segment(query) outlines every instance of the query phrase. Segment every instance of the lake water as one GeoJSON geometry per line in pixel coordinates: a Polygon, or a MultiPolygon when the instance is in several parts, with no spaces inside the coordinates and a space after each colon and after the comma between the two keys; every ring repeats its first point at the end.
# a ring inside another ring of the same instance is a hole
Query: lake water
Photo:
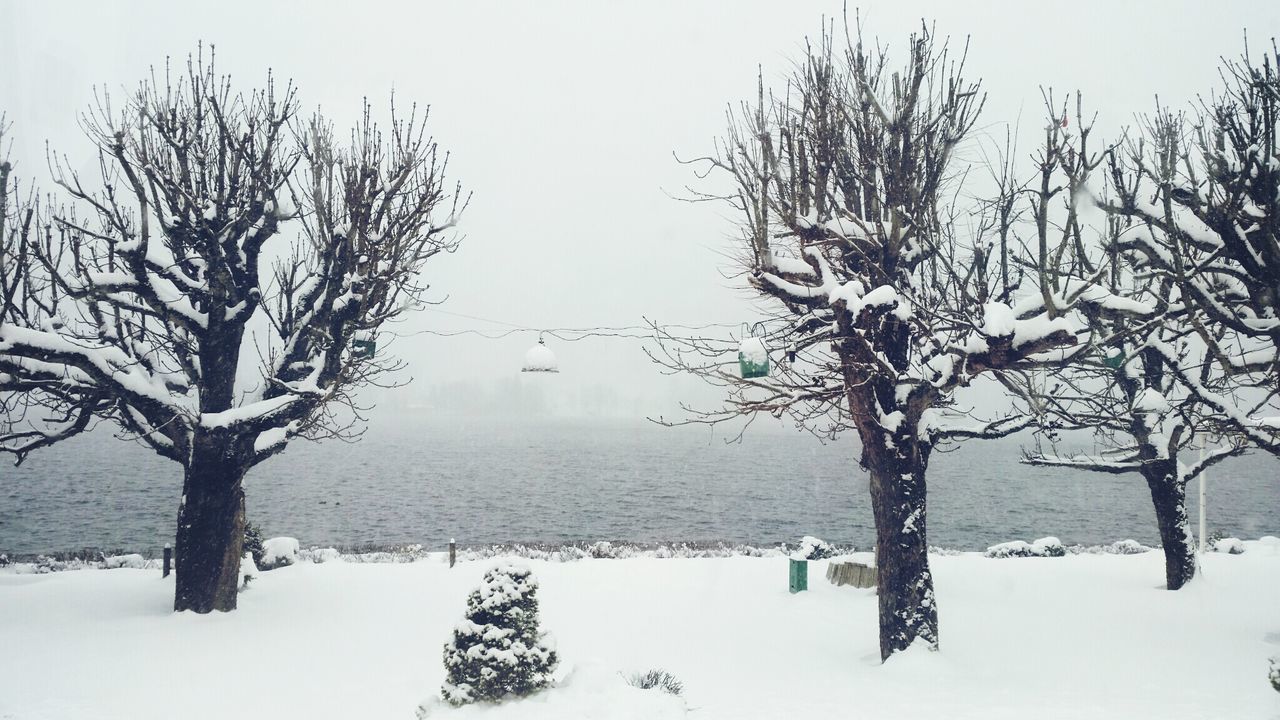
{"type": "MultiPolygon", "coordinates": [[[[664,428],[641,421],[548,419],[505,422],[382,415],[375,418],[361,443],[299,443],[253,470],[247,482],[248,514],[269,536],[290,534],[306,544],[337,545],[420,543],[440,548],[453,536],[462,546],[519,542],[557,543],[586,541],[779,543],[811,533],[830,541],[870,547],[874,538],[866,474],[856,466],[856,443],[848,440],[825,444],[791,429],[753,427],[742,444],[724,444],[725,432],[699,428],[664,428]]],[[[935,453],[930,470],[929,540],[933,545],[979,550],[997,542],[1055,535],[1067,543],[1100,544],[1130,537],[1148,544],[1159,541],[1148,492],[1141,478],[1031,467],[1018,463],[1021,439],[969,443],[951,453],[935,453]]],[[[134,444],[117,440],[105,428],[31,457],[22,467],[0,466],[0,552],[31,553],[96,547],[155,553],[172,537],[181,484],[179,467],[134,444]]],[[[1208,527],[1243,538],[1280,533],[1280,462],[1263,455],[1228,460],[1210,473],[1208,527]]],[[[1193,522],[1197,511],[1195,484],[1189,490],[1193,522]]]]}

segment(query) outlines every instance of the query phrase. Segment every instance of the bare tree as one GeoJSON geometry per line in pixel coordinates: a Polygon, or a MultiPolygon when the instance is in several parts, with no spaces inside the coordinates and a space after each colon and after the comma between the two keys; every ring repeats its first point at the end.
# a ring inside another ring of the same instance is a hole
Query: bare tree
{"type": "Polygon", "coordinates": [[[265,89],[239,95],[198,56],[180,73],[147,78],[117,111],[105,94],[83,121],[98,150],[99,183],[87,183],[64,157],[50,158],[56,183],[70,202],[16,201],[6,169],[0,195],[6,225],[0,225],[0,390],[6,407],[0,449],[18,458],[84,431],[100,418],[184,468],[183,494],[177,520],[175,610],[234,610],[244,525],[243,477],[252,467],[283,450],[292,438],[355,437],[361,411],[352,393],[398,367],[378,343],[380,329],[421,300],[425,286],[417,276],[429,259],[458,245],[452,227],[466,200],[444,182],[448,158],[425,132],[425,114],[395,115],[385,130],[372,121],[368,106],[348,142],[340,142],[323,118],[298,121],[295,91],[268,81],[265,89]]]}
{"type": "Polygon", "coordinates": [[[1003,373],[1001,377],[1025,414],[1038,416],[1036,450],[1023,452],[1025,463],[1116,474],[1139,473],[1149,485],[1165,556],[1167,588],[1177,590],[1195,575],[1197,564],[1185,503],[1185,484],[1213,464],[1244,451],[1244,445],[1233,437],[1201,462],[1188,466],[1179,463],[1180,453],[1194,445],[1197,432],[1223,433],[1222,427],[1178,378],[1184,376],[1198,377],[1201,387],[1220,388],[1224,377],[1204,361],[1204,345],[1195,341],[1195,309],[1180,302],[1178,289],[1169,277],[1147,274],[1118,249],[1129,223],[1120,215],[1104,216],[1105,228],[1089,228],[1081,219],[1082,206],[1090,203],[1086,186],[1091,172],[1104,162],[1110,149],[1091,155],[1087,149],[1093,122],[1085,123],[1077,94],[1075,118],[1080,151],[1068,139],[1066,104],[1056,113],[1051,96],[1045,96],[1051,115],[1064,117],[1061,128],[1051,123],[1037,161],[1039,180],[1028,190],[1034,197],[1038,245],[1050,250],[1039,264],[1042,291],[1060,312],[1069,312],[1094,334],[1093,352],[1077,355],[1068,366],[1046,371],[1003,373]],[[1091,431],[1095,439],[1095,453],[1070,453],[1059,450],[1057,442],[1062,431],[1091,431]],[[1174,348],[1170,356],[1155,347],[1174,348]]]}
{"type": "Polygon", "coordinates": [[[741,220],[740,267],[749,287],[763,300],[769,314],[763,339],[774,367],[766,377],[742,378],[723,361],[733,341],[683,336],[655,327],[660,346],[654,358],[673,371],[689,372],[730,389],[723,409],[693,414],[686,422],[715,422],[762,413],[792,419],[816,434],[830,436],[853,429],[861,440],[861,466],[868,471],[875,518],[881,655],[883,659],[919,640],[938,646],[937,604],[927,555],[926,474],[931,453],[939,443],[957,439],[1001,437],[1031,425],[1033,417],[1013,414],[981,421],[955,422],[954,392],[982,374],[1064,361],[1081,346],[1074,327],[1037,296],[1015,300],[1021,267],[1033,266],[1036,258],[1024,258],[1020,267],[1009,264],[1009,229],[1017,214],[1008,202],[989,203],[973,217],[957,209],[962,182],[954,168],[958,146],[969,136],[984,102],[978,84],[964,79],[964,54],[955,57],[927,26],[909,38],[906,61],[894,70],[886,48],[865,46],[860,29],[838,49],[833,25],[812,45],[781,96],[765,95],[763,84],[756,102],[730,115],[730,130],[713,155],[696,161],[733,182],[729,195],[701,194],[695,199],[726,202],[741,220]],[[957,236],[963,224],[973,231],[964,242],[957,236]]]}
{"type": "MultiPolygon", "coordinates": [[[[1127,144],[1110,154],[1111,197],[1102,203],[1109,212],[1131,218],[1134,225],[1118,239],[1118,250],[1134,256],[1136,265],[1178,288],[1180,304],[1196,309],[1187,319],[1214,364],[1235,382],[1221,390],[1201,385],[1195,372],[1181,374],[1179,380],[1194,391],[1198,400],[1260,448],[1280,454],[1277,418],[1280,369],[1280,147],[1277,143],[1277,125],[1280,121],[1280,53],[1273,44],[1259,65],[1246,51],[1239,60],[1224,61],[1221,73],[1224,84],[1189,115],[1162,107],[1140,124],[1127,144]]],[[[1165,356],[1168,367],[1179,374],[1176,348],[1157,342],[1148,346],[1165,356]]]]}

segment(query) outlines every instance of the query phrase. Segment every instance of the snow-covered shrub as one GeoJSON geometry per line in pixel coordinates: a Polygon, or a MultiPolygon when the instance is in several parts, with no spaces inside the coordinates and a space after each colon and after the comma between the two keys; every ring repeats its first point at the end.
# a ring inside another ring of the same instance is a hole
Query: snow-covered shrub
{"type": "Polygon", "coordinates": [[[243,545],[243,551],[251,554],[255,565],[262,565],[264,556],[264,540],[260,528],[251,522],[246,521],[245,526],[245,535],[243,545]]]}
{"type": "Polygon", "coordinates": [[[829,559],[837,554],[834,548],[826,542],[816,537],[806,535],[801,539],[799,547],[797,551],[797,556],[807,560],[816,560],[829,559]]]}
{"type": "Polygon", "coordinates": [[[1242,554],[1245,550],[1244,544],[1240,539],[1231,537],[1227,537],[1214,540],[1210,543],[1210,550],[1214,552],[1232,554],[1242,554]]]}
{"type": "Polygon", "coordinates": [[[247,589],[251,581],[257,578],[259,574],[259,570],[250,552],[245,552],[240,563],[239,570],[239,575],[238,588],[241,592],[247,589]]]}
{"type": "Polygon", "coordinates": [[[1280,656],[1270,658],[1270,664],[1269,679],[1272,686],[1277,692],[1280,692],[1280,656]]]}
{"type": "Polygon", "coordinates": [[[1107,554],[1116,554],[1123,555],[1140,554],[1149,552],[1153,549],[1132,539],[1125,539],[1113,543],[1107,546],[1103,546],[1103,552],[1107,554]]]}
{"type": "Polygon", "coordinates": [[[145,558],[140,554],[134,553],[132,554],[116,555],[104,557],[101,564],[102,568],[107,569],[117,569],[122,568],[141,569],[145,568],[147,564],[145,558]]]}
{"type": "Polygon", "coordinates": [[[628,678],[628,684],[641,689],[651,689],[658,688],[670,694],[680,696],[684,688],[682,682],[669,672],[659,669],[653,669],[643,673],[637,673],[628,678]]]}
{"type": "Polygon", "coordinates": [[[38,555],[34,564],[34,573],[41,574],[60,571],[67,569],[67,563],[55,559],[55,558],[43,555],[38,555]]]}
{"type": "Polygon", "coordinates": [[[591,545],[588,549],[588,554],[593,558],[605,558],[612,559],[617,557],[617,552],[611,543],[607,541],[600,541],[591,545]]]}
{"type": "Polygon", "coordinates": [[[496,702],[508,696],[523,696],[546,686],[559,660],[539,629],[537,583],[525,565],[511,562],[497,564],[486,573],[480,587],[468,596],[466,617],[454,630],[452,641],[444,645],[444,661],[447,677],[441,691],[444,700],[455,706],[481,701],[496,702]]]}
{"type": "Polygon", "coordinates": [[[989,558],[1032,557],[1065,557],[1066,551],[1061,541],[1055,537],[1045,537],[1030,543],[1022,541],[1013,541],[995,545],[988,548],[984,555],[989,558]]]}
{"type": "Polygon", "coordinates": [[[0,554],[0,567],[4,567],[9,565],[10,563],[9,559],[7,554],[0,554]]]}
{"type": "Polygon", "coordinates": [[[256,561],[260,570],[267,571],[294,564],[298,561],[299,543],[297,539],[288,537],[279,537],[266,540],[263,544],[263,553],[261,562],[256,561]]]}
{"type": "Polygon", "coordinates": [[[312,547],[312,548],[300,550],[298,554],[299,559],[316,563],[332,562],[342,559],[342,555],[339,550],[332,548],[322,548],[312,547]]]}

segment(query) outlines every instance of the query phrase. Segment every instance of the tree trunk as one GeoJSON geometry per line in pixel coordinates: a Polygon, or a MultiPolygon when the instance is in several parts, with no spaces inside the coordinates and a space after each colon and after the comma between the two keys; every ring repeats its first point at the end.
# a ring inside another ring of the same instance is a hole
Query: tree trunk
{"type": "Polygon", "coordinates": [[[926,457],[914,463],[902,453],[889,453],[879,466],[871,467],[871,494],[877,532],[876,558],[879,608],[880,647],[882,662],[895,652],[906,649],[919,637],[936,649],[938,645],[938,622],[933,580],[929,566],[926,526],[926,457]]]}
{"type": "Polygon", "coordinates": [[[175,547],[176,571],[175,611],[191,610],[200,613],[235,610],[239,580],[239,566],[243,551],[245,514],[242,483],[246,468],[245,460],[235,451],[236,443],[199,434],[194,438],[191,459],[185,473],[183,502],[180,507],[175,547]]]}
{"type": "Polygon", "coordinates": [[[1185,494],[1185,483],[1179,480],[1175,460],[1147,461],[1142,466],[1142,473],[1149,487],[1158,524],[1165,558],[1167,589],[1178,590],[1194,577],[1197,569],[1194,539],[1186,509],[1185,494]]]}

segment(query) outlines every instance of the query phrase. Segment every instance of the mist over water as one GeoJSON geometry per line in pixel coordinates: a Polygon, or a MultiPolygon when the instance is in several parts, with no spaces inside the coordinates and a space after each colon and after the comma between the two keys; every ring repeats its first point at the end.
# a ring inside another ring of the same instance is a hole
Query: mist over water
{"type": "MultiPolygon", "coordinates": [[[[365,439],[357,443],[294,443],[285,453],[252,470],[247,483],[248,515],[269,536],[290,535],[310,546],[419,543],[440,548],[452,537],[464,546],[494,543],[617,540],[640,542],[719,541],[767,545],[811,535],[868,548],[875,542],[866,473],[856,466],[857,445],[851,438],[825,445],[791,428],[752,426],[741,444],[724,444],[728,433],[700,427],[664,428],[642,420],[571,417],[463,418],[408,411],[376,413],[365,439]]],[[[1023,466],[1018,461],[1020,445],[1030,438],[969,443],[951,452],[935,453],[930,467],[929,543],[974,551],[1002,541],[1056,535],[1067,543],[1100,544],[1130,537],[1154,545],[1159,539],[1147,489],[1138,475],[1120,476],[1023,466]]],[[[172,537],[181,485],[179,468],[134,444],[116,440],[105,427],[31,458],[20,468],[0,467],[0,553],[35,553],[93,547],[155,553],[172,537]]],[[[1257,454],[1217,465],[1209,477],[1209,529],[1246,538],[1280,533],[1280,463],[1257,454]]],[[[1192,519],[1197,515],[1195,484],[1188,491],[1192,519]]]]}

